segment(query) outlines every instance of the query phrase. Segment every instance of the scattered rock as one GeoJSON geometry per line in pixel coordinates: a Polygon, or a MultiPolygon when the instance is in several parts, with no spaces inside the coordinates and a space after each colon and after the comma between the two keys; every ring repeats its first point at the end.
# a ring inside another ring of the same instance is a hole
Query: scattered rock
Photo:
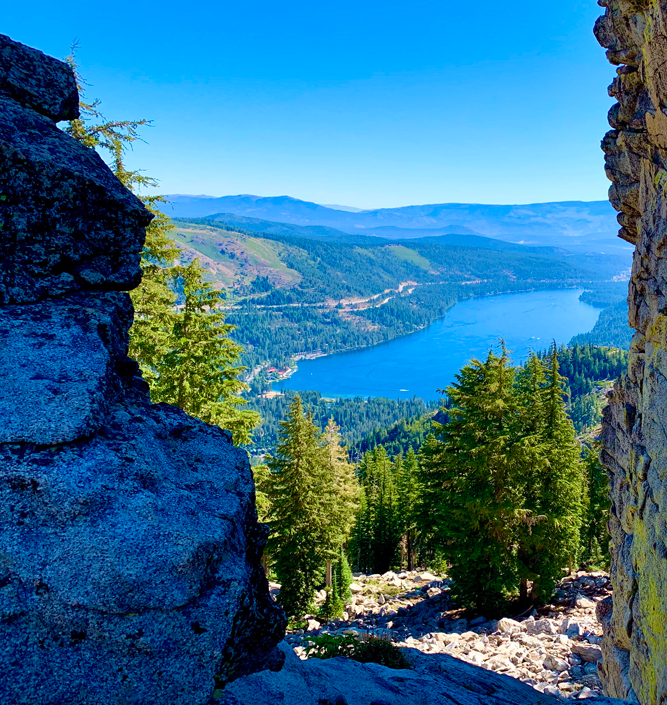
{"type": "Polygon", "coordinates": [[[526,625],[522,623],[512,619],[508,618],[503,618],[498,620],[497,629],[502,633],[510,633],[522,631],[526,631],[526,625]]]}
{"type": "Polygon", "coordinates": [[[552,654],[548,654],[544,660],[543,665],[545,669],[554,671],[558,672],[562,672],[567,671],[569,667],[569,663],[567,661],[552,654]]]}
{"type": "MultiPolygon", "coordinates": [[[[595,663],[588,662],[574,650],[596,648],[595,641],[600,638],[601,628],[595,617],[595,609],[576,607],[576,597],[584,595],[594,604],[609,593],[609,584],[605,575],[598,573],[579,573],[563,581],[558,588],[558,603],[546,606],[523,620],[504,618],[487,622],[481,616],[471,615],[469,620],[450,602],[447,579],[435,577],[435,582],[443,587],[438,593],[413,589],[414,580],[424,574],[405,571],[397,574],[390,572],[382,576],[355,575],[355,583],[359,588],[350,601],[347,618],[322,627],[329,633],[367,633],[389,639],[400,646],[409,647],[429,656],[448,654],[484,669],[512,677],[541,690],[549,685],[561,700],[576,698],[585,686],[598,696],[602,691],[595,663]],[[386,594],[393,579],[399,579],[404,586],[399,594],[386,594]]],[[[308,640],[308,632],[302,638],[308,640]]]]}
{"type": "Polygon", "coordinates": [[[546,618],[536,620],[526,620],[526,630],[528,634],[540,634],[553,635],[557,633],[557,631],[552,621],[546,618]]]}
{"type": "Polygon", "coordinates": [[[592,663],[597,663],[602,657],[601,647],[585,643],[573,642],[571,648],[573,653],[579,656],[585,661],[592,663]]]}
{"type": "Polygon", "coordinates": [[[589,599],[582,596],[578,596],[575,601],[576,606],[582,609],[587,609],[594,608],[596,604],[595,602],[589,599]]]}

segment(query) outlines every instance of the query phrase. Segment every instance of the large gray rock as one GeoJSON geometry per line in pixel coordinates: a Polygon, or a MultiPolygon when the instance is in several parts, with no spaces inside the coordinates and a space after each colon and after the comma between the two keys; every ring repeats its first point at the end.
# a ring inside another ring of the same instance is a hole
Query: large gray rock
{"type": "Polygon", "coordinates": [[[0,306],[0,337],[2,341],[3,373],[0,377],[0,443],[19,442],[49,445],[69,442],[92,435],[104,425],[110,404],[123,390],[123,377],[127,383],[137,369],[122,353],[127,350],[127,329],[133,317],[128,294],[114,292],[62,298],[23,305],[0,306]]]}
{"type": "MultiPolygon", "coordinates": [[[[0,219],[2,237],[0,241],[0,304],[24,303],[79,290],[128,290],[137,286],[141,277],[139,262],[146,228],[152,217],[137,198],[121,185],[98,154],[62,132],[52,120],[24,107],[13,99],[0,95],[0,219]]],[[[4,60],[5,53],[0,53],[0,61],[4,60]]]]}
{"type": "Polygon", "coordinates": [[[275,661],[270,652],[283,633],[283,623],[269,597],[259,561],[266,535],[255,519],[252,477],[245,452],[232,446],[230,433],[204,424],[167,405],[150,406],[142,393],[128,394],[110,409],[102,432],[76,443],[37,447],[23,444],[0,444],[0,652],[0,703],[207,703],[215,687],[230,677],[275,661]]]}
{"type": "Polygon", "coordinates": [[[0,93],[13,98],[23,105],[55,121],[68,120],[79,117],[79,108],[78,95],[75,78],[67,66],[60,61],[44,54],[40,51],[13,41],[5,35],[0,34],[0,93]]]}
{"type": "MultiPolygon", "coordinates": [[[[447,702],[462,705],[555,705],[561,701],[554,697],[543,694],[515,679],[476,667],[444,654],[424,654],[414,649],[403,649],[413,669],[396,670],[375,664],[362,664],[343,658],[301,661],[287,643],[280,646],[286,656],[284,668],[278,673],[258,673],[233,682],[221,694],[219,705],[416,705],[442,705],[447,702]]],[[[593,705],[622,705],[622,701],[600,698],[590,700],[593,705]]]]}
{"type": "Polygon", "coordinates": [[[0,441],[0,703],[40,705],[146,705],[158,702],[173,705],[208,705],[216,688],[254,670],[281,665],[282,653],[275,648],[284,633],[286,619],[270,597],[260,561],[267,530],[257,523],[252,476],[246,453],[232,446],[230,433],[203,423],[168,405],[151,405],[147,388],[127,354],[132,308],[127,291],[140,280],[139,259],[150,214],[118,181],[94,151],[85,148],[58,129],[53,120],[77,115],[72,99],[73,75],[67,66],[0,36],[0,441]]]}
{"type": "Polygon", "coordinates": [[[602,459],[610,474],[612,506],[609,527],[611,531],[613,606],[600,605],[599,614],[605,631],[601,675],[607,693],[647,705],[663,702],[667,691],[667,520],[667,263],[664,252],[667,244],[667,26],[667,4],[662,0],[599,0],[606,10],[594,29],[611,63],[618,67],[609,93],[618,100],[608,114],[612,129],[603,140],[607,174],[612,182],[609,199],[619,212],[620,236],[636,246],[629,290],[630,325],[636,330],[631,348],[628,372],[617,382],[604,416],[602,459]]]}

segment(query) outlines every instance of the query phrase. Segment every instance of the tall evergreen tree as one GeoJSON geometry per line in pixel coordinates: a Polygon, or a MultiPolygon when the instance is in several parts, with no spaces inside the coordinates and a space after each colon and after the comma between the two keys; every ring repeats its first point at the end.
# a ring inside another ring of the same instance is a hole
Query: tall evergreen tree
{"type": "Polygon", "coordinates": [[[408,570],[414,570],[417,547],[417,508],[419,495],[418,478],[419,467],[415,452],[411,447],[404,458],[399,457],[394,460],[395,467],[398,501],[397,511],[408,570]]]}
{"type": "Polygon", "coordinates": [[[497,607],[515,590],[518,580],[515,552],[516,525],[523,499],[517,477],[521,470],[518,460],[518,434],[516,401],[513,389],[514,372],[503,347],[500,356],[491,351],[484,362],[473,360],[456,375],[456,382],[446,390],[453,405],[448,411],[450,420],[446,425],[434,424],[439,437],[430,438],[422,450],[421,479],[423,489],[420,525],[435,537],[451,565],[451,574],[455,582],[455,592],[462,603],[484,609],[497,607]]]}
{"type": "Polygon", "coordinates": [[[298,616],[308,611],[312,603],[316,587],[321,581],[323,564],[332,557],[330,518],[332,506],[331,476],[328,472],[326,450],[319,442],[321,433],[310,416],[305,414],[301,400],[298,394],[291,403],[287,417],[281,424],[281,437],[276,456],[267,460],[272,473],[269,494],[271,504],[269,550],[277,577],[281,585],[278,600],[289,616],[298,616]]]}
{"type": "Polygon", "coordinates": [[[527,598],[527,581],[532,581],[531,600],[543,601],[551,595],[556,581],[562,577],[564,569],[577,563],[583,480],[580,446],[573,426],[565,411],[564,397],[564,379],[559,373],[558,357],[554,345],[546,367],[534,354],[525,367],[524,376],[530,380],[530,393],[522,395],[524,432],[531,451],[526,475],[525,506],[527,521],[521,533],[519,555],[522,578],[522,597],[527,598]]]}
{"type": "Polygon", "coordinates": [[[259,421],[258,413],[241,408],[246,402],[240,395],[248,386],[237,378],[244,368],[238,365],[243,348],[228,336],[233,327],[225,323],[225,314],[221,307],[224,296],[203,280],[203,273],[197,258],[186,267],[180,268],[184,302],[179,312],[173,313],[173,327],[168,352],[157,361],[152,392],[153,401],[175,404],[189,413],[205,421],[232,430],[236,444],[249,443],[251,430],[259,421]]]}
{"type": "Polygon", "coordinates": [[[348,542],[359,506],[359,484],[352,465],[348,461],[342,442],[339,426],[330,418],[321,437],[325,450],[327,482],[331,484],[329,491],[331,495],[331,513],[329,519],[330,535],[329,544],[332,550],[338,552],[348,542]]]}
{"type": "Polygon", "coordinates": [[[582,559],[586,564],[597,566],[606,566],[609,562],[609,535],[607,525],[610,505],[609,490],[609,478],[599,459],[599,443],[584,449],[584,472],[585,476],[581,533],[582,559]]]}
{"type": "Polygon", "coordinates": [[[398,504],[394,473],[391,461],[382,445],[363,455],[359,470],[362,487],[362,499],[354,532],[353,551],[357,565],[362,571],[383,573],[390,569],[397,561],[399,543],[401,534],[398,513],[398,504]]]}

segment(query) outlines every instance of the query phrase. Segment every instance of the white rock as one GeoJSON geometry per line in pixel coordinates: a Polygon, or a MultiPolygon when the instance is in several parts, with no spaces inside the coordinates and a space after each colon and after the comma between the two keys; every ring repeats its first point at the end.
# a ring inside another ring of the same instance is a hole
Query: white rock
{"type": "Polygon", "coordinates": [[[498,621],[498,630],[502,633],[510,633],[522,631],[526,631],[526,626],[520,622],[514,620],[509,618],[503,618],[498,621]]]}
{"type": "Polygon", "coordinates": [[[525,634],[519,634],[517,637],[517,642],[527,647],[532,648],[538,648],[542,647],[542,641],[536,637],[525,634]]]}
{"type": "Polygon", "coordinates": [[[494,671],[507,671],[513,669],[513,665],[510,660],[505,657],[501,655],[496,655],[486,660],[487,665],[494,671]]]}
{"type": "Polygon", "coordinates": [[[526,621],[527,634],[543,634],[552,635],[556,634],[556,630],[552,621],[546,618],[544,618],[532,622],[526,621]]]}
{"type": "Polygon", "coordinates": [[[434,635],[437,642],[445,645],[455,643],[460,641],[461,635],[457,633],[449,633],[439,632],[434,635]]]}
{"type": "Polygon", "coordinates": [[[480,652],[473,650],[471,650],[466,656],[465,660],[474,665],[481,665],[485,660],[485,656],[480,652]]]}
{"type": "Polygon", "coordinates": [[[425,572],[420,575],[421,581],[425,582],[429,582],[433,581],[438,580],[437,576],[434,575],[429,572],[425,572]]]}
{"type": "Polygon", "coordinates": [[[471,642],[476,640],[480,637],[479,636],[476,632],[470,631],[466,631],[461,634],[461,639],[465,641],[471,642]]]}
{"type": "Polygon", "coordinates": [[[601,647],[583,642],[574,642],[571,648],[573,653],[579,656],[584,660],[592,664],[598,662],[602,657],[601,647]]]}
{"type": "Polygon", "coordinates": [[[364,588],[363,586],[358,583],[354,582],[352,582],[349,587],[350,591],[354,594],[358,593],[363,592],[364,588]]]}
{"type": "Polygon", "coordinates": [[[575,605],[579,608],[584,609],[584,608],[588,609],[593,608],[597,605],[595,602],[581,595],[578,595],[575,600],[575,605]]]}
{"type": "Polygon", "coordinates": [[[569,617],[568,616],[561,624],[558,630],[559,633],[566,635],[571,638],[577,636],[575,637],[580,637],[583,633],[583,628],[581,624],[577,621],[569,617]]]}
{"type": "Polygon", "coordinates": [[[597,694],[589,688],[588,687],[584,687],[580,692],[578,696],[578,700],[579,699],[597,698],[597,694]]]}
{"type": "Polygon", "coordinates": [[[543,664],[544,668],[551,671],[561,672],[568,671],[569,665],[567,661],[552,654],[547,654],[546,658],[544,659],[543,664]]]}

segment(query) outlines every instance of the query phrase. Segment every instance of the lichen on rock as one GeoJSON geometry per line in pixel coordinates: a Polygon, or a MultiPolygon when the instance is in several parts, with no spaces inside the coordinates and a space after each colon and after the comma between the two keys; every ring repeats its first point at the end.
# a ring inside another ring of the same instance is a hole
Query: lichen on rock
{"type": "Polygon", "coordinates": [[[100,157],[59,130],[55,121],[76,117],[79,99],[70,67],[0,34],[0,336],[3,364],[0,380],[0,702],[38,705],[144,703],[207,705],[216,689],[244,674],[280,665],[282,654],[276,647],[285,632],[285,616],[270,598],[260,561],[267,530],[257,523],[252,476],[246,453],[232,445],[230,433],[192,418],[173,406],[152,404],[135,362],[127,357],[132,311],[128,291],[140,282],[139,260],[150,215],[113,175],[100,157]]]}
{"type": "Polygon", "coordinates": [[[610,474],[612,503],[610,523],[612,555],[613,610],[604,605],[599,611],[604,627],[602,678],[608,694],[647,705],[664,702],[667,695],[667,262],[665,255],[667,233],[667,2],[654,0],[598,0],[607,11],[596,23],[595,34],[618,71],[609,92],[618,101],[608,113],[612,129],[601,142],[606,156],[606,172],[611,181],[610,202],[619,211],[620,237],[636,245],[629,291],[630,325],[636,330],[631,347],[628,372],[617,382],[604,416],[602,459],[610,474]]]}

